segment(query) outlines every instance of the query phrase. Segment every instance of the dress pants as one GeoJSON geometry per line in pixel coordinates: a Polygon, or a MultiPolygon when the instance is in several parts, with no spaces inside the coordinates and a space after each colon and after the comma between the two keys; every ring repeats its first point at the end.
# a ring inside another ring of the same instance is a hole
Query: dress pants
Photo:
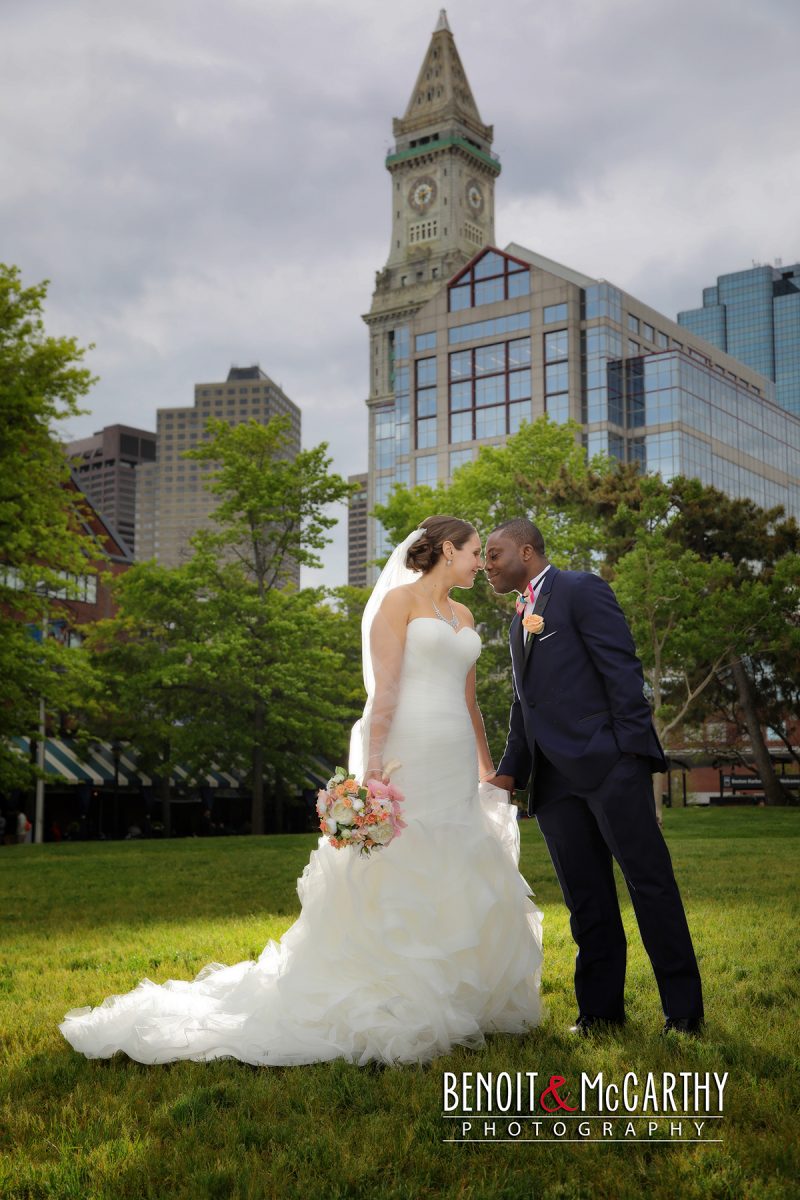
{"type": "Polygon", "coordinates": [[[580,788],[560,774],[537,748],[533,786],[533,809],[550,853],[569,913],[572,935],[578,947],[574,983],[580,1015],[624,1021],[624,987],[626,964],[626,944],[613,873],[615,858],[625,878],[643,942],[654,970],[665,1018],[703,1019],[701,982],[691,938],[666,843],[656,820],[648,759],[624,754],[596,788],[580,788]]]}

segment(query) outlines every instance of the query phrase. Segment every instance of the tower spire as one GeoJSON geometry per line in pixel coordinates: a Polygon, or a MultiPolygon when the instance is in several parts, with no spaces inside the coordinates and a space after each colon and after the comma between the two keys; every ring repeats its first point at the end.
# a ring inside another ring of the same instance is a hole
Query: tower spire
{"type": "Polygon", "coordinates": [[[447,18],[446,10],[442,9],[428,49],[403,118],[394,120],[394,132],[397,139],[411,135],[434,122],[451,121],[466,127],[472,137],[478,139],[484,149],[488,149],[493,137],[492,127],[483,124],[447,18]]]}

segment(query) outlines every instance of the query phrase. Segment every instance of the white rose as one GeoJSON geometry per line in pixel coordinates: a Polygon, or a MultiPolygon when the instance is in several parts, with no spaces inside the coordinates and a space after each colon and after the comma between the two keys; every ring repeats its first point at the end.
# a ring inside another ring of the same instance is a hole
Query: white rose
{"type": "Polygon", "coordinates": [[[324,816],[327,808],[327,804],[325,800],[321,797],[317,799],[316,805],[316,809],[317,813],[320,817],[324,816]]]}
{"type": "Polygon", "coordinates": [[[364,806],[364,802],[358,797],[354,797],[352,803],[354,811],[359,812],[363,810],[364,806]]]}
{"type": "Polygon", "coordinates": [[[331,811],[331,817],[340,825],[352,825],[355,821],[355,815],[352,807],[345,804],[342,799],[338,799],[333,805],[331,811]]]}
{"type": "Polygon", "coordinates": [[[368,827],[368,836],[376,843],[382,845],[388,844],[394,838],[394,830],[390,822],[381,822],[368,827]]]}
{"type": "Polygon", "coordinates": [[[337,830],[337,825],[336,821],[330,818],[325,819],[325,824],[327,828],[329,833],[335,834],[337,830]]]}

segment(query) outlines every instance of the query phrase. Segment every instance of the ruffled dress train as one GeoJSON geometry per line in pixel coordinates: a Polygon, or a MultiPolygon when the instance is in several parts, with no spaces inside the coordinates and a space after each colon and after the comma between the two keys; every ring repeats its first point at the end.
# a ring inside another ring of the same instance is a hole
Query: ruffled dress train
{"type": "Polygon", "coordinates": [[[262,1066],[296,1065],[341,1058],[361,1064],[373,1061],[392,1064],[425,1062],[458,1046],[479,1047],[487,1032],[523,1033],[540,1020],[541,916],[518,869],[519,843],[515,809],[497,789],[478,786],[475,741],[464,698],[465,677],[480,652],[480,639],[473,629],[454,630],[438,619],[417,618],[409,626],[398,702],[385,755],[402,763],[392,778],[405,797],[406,829],[389,845],[364,857],[348,849],[336,850],[322,837],[297,884],[302,913],[278,943],[270,942],[256,962],[206,966],[193,981],[142,982],[132,991],[68,1013],[59,1028],[72,1046],[90,1058],[107,1058],[118,1051],[147,1064],[229,1057],[262,1066]]]}

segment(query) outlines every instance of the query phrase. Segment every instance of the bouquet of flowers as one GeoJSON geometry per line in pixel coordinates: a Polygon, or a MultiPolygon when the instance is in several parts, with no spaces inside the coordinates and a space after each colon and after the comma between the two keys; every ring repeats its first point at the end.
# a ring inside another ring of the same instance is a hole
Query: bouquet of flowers
{"type": "MultiPolygon", "coordinates": [[[[351,847],[358,849],[360,854],[368,854],[389,844],[406,826],[400,814],[404,796],[391,784],[373,778],[362,784],[342,767],[337,767],[334,776],[329,780],[325,789],[320,789],[316,806],[322,833],[328,836],[329,843],[336,848],[351,847]]],[[[393,764],[385,770],[387,774],[399,764],[393,764]]]]}

